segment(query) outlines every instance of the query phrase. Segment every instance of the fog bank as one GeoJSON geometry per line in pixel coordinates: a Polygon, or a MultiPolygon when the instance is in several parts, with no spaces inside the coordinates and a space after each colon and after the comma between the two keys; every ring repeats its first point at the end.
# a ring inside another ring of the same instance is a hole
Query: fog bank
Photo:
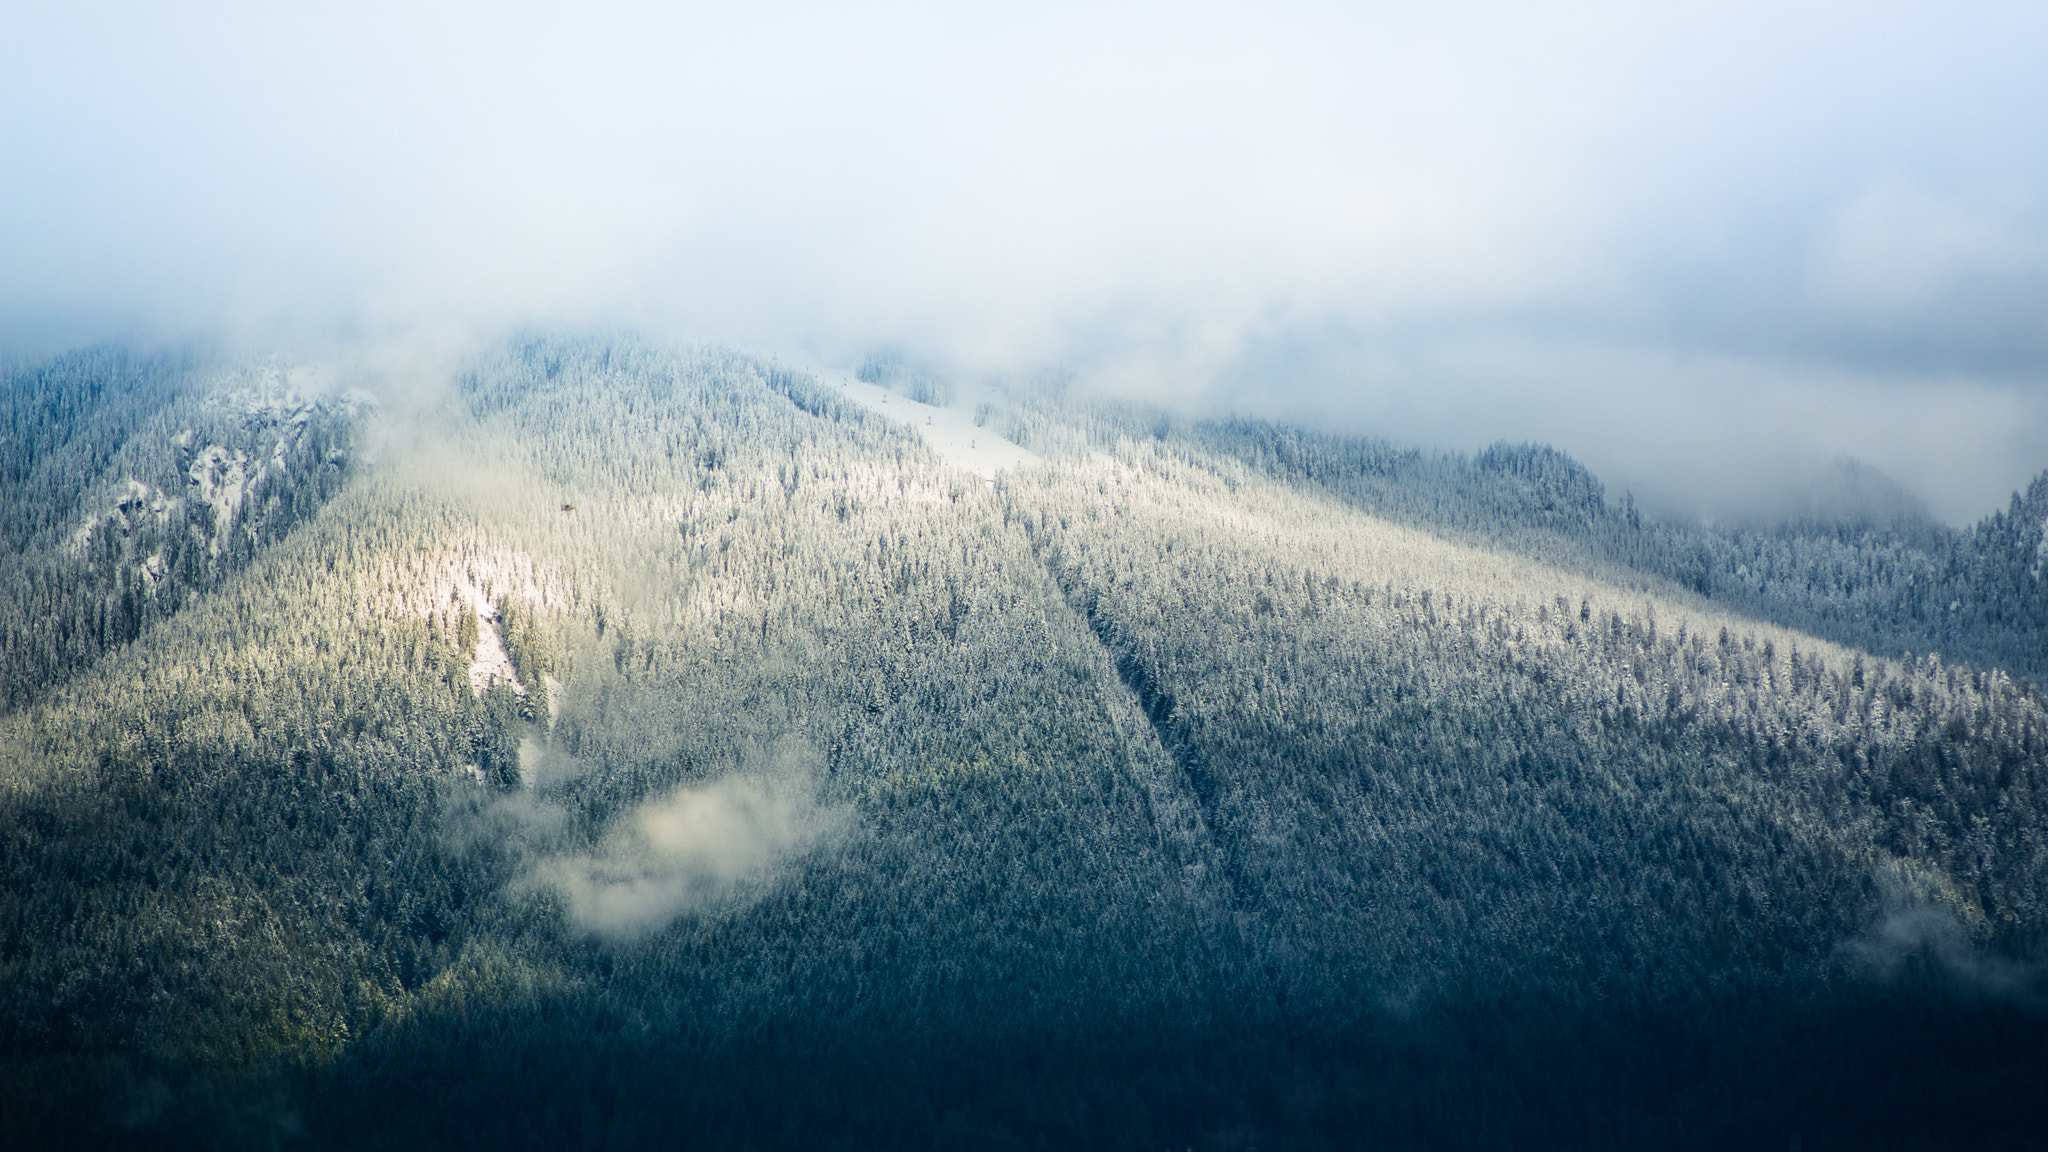
{"type": "Polygon", "coordinates": [[[1042,7],[1005,13],[937,5],[709,7],[371,4],[274,8],[250,4],[10,6],[0,23],[0,347],[40,353],[98,337],[208,335],[249,347],[331,342],[453,344],[520,325],[609,325],[847,361],[874,344],[903,343],[975,370],[1059,363],[1085,387],[1472,448],[1499,437],[1554,441],[1623,486],[1677,507],[1732,508],[1813,460],[1851,454],[1899,478],[1949,521],[1975,518],[2048,463],[2048,127],[2048,84],[2036,62],[2048,14],[2029,6],[1740,5],[1383,8],[1357,5],[1042,7]]]}

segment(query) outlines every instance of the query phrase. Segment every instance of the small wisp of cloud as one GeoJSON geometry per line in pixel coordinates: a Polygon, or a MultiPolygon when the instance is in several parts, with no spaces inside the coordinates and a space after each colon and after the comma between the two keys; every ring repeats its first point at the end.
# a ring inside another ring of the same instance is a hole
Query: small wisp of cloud
{"type": "Polygon", "coordinates": [[[2037,1011],[2048,1008],[2048,997],[2043,997],[2043,968],[1996,955],[1980,947],[1961,918],[1943,900],[1893,882],[1881,881],[1887,892],[1882,916],[1867,932],[1839,946],[1838,955],[1864,976],[1883,983],[1898,981],[1917,960],[1929,965],[1948,980],[1956,992],[1999,1000],[2037,1011]]]}
{"type": "Polygon", "coordinates": [[[812,749],[787,742],[726,777],[709,783],[682,787],[649,801],[627,815],[593,852],[542,857],[527,872],[526,885],[552,891],[562,900],[569,923],[583,932],[618,941],[634,940],[681,917],[729,908],[759,897],[800,858],[840,840],[852,826],[850,811],[821,802],[818,793],[818,760],[812,749]]]}

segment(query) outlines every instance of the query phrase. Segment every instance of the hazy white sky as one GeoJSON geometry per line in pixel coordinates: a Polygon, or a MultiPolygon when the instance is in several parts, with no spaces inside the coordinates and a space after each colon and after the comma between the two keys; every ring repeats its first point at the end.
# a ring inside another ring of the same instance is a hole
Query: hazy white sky
{"type": "Polygon", "coordinates": [[[0,345],[39,351],[109,333],[221,332],[250,342],[488,332],[507,324],[607,324],[841,356],[890,340],[972,367],[1057,361],[1099,387],[1469,449],[1502,437],[1556,442],[1621,486],[1678,504],[1725,505],[1831,454],[1855,453],[1925,494],[1944,517],[1974,519],[2048,463],[2048,5],[1212,5],[48,4],[17,0],[0,8],[0,345]]]}

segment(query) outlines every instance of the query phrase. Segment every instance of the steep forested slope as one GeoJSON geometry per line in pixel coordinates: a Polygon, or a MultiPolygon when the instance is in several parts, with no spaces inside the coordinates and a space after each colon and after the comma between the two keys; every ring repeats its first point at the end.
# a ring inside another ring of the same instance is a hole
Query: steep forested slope
{"type": "Polygon", "coordinates": [[[36,1141],[369,1146],[629,1145],[683,1139],[715,1146],[1567,1146],[2018,1143],[2032,1132],[2015,1093],[2045,1067],[2035,968],[2043,954],[2048,719],[2033,689],[1969,665],[1893,661],[1725,612],[1715,601],[1538,549],[1489,549],[1447,527],[1431,534],[1197,437],[1028,404],[996,420],[1055,461],[992,486],[945,468],[910,435],[804,377],[724,354],[677,356],[631,343],[530,340],[472,366],[426,414],[376,426],[382,449],[313,513],[73,680],[0,718],[0,1034],[6,1122],[36,1141]]]}
{"type": "Polygon", "coordinates": [[[356,402],[305,395],[275,368],[232,371],[191,356],[137,357],[115,347],[98,347],[0,376],[0,652],[0,708],[16,707],[179,610],[187,599],[243,565],[264,545],[280,538],[338,490],[348,467],[356,402]]]}

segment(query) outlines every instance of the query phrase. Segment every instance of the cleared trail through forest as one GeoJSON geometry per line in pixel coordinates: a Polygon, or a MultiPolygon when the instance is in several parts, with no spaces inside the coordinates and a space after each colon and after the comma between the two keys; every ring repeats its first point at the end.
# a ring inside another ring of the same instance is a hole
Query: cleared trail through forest
{"type": "Polygon", "coordinates": [[[1032,544],[1055,587],[1116,672],[1115,687],[1104,695],[1113,728],[1122,736],[1120,752],[1128,773],[1144,792],[1163,846],[1177,864],[1183,893],[1195,915],[1202,937],[1223,982],[1244,995],[1248,1003],[1273,1004],[1279,989],[1269,940],[1245,901],[1228,859],[1213,833],[1214,811],[1197,785],[1195,773],[1174,750],[1164,725],[1172,703],[1162,697],[1135,658],[1121,651],[1089,603],[1087,589],[1071,586],[1055,560],[1045,555],[1043,540],[1032,544]]]}
{"type": "Polygon", "coordinates": [[[813,375],[824,386],[876,413],[915,429],[928,447],[948,465],[974,474],[992,484],[999,472],[1030,467],[1043,463],[1042,457],[1000,435],[994,428],[974,424],[971,413],[958,408],[925,404],[884,387],[859,380],[847,372],[829,370],[799,361],[790,361],[783,366],[813,375]]]}

